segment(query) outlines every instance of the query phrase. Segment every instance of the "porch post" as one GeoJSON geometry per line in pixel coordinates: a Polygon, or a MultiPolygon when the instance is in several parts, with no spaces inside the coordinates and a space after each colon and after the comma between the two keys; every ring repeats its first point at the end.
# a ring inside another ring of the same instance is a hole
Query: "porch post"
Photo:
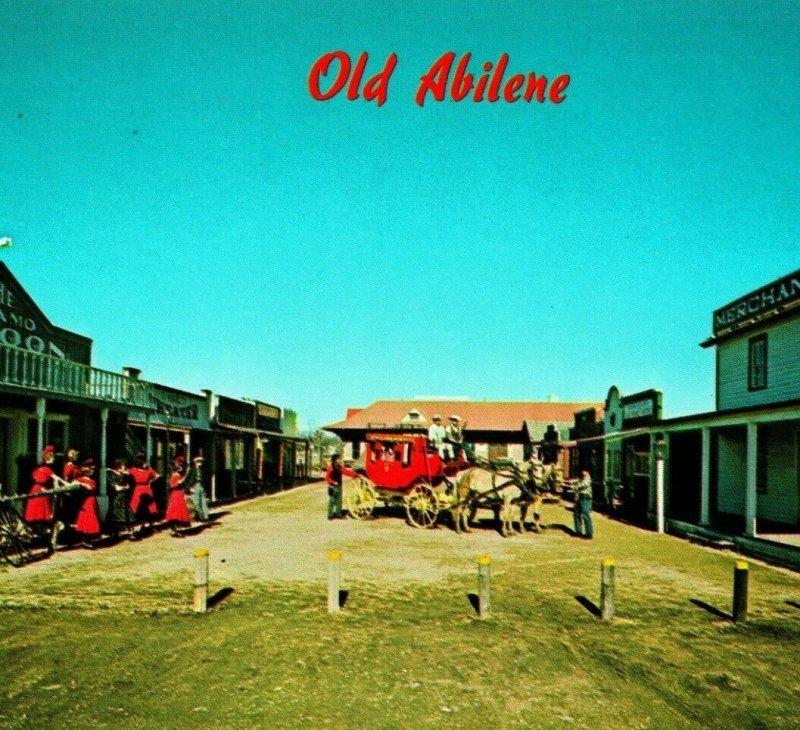
{"type": "Polygon", "coordinates": [[[758,442],[757,423],[750,421],[747,425],[746,467],[745,520],[745,535],[754,536],[758,533],[756,529],[757,513],[757,453],[758,442]]]}
{"type": "Polygon", "coordinates": [[[36,457],[38,461],[41,457],[42,452],[44,448],[45,428],[46,402],[45,398],[39,397],[36,401],[37,431],[36,457]]]}
{"type": "Polygon", "coordinates": [[[151,445],[151,414],[146,412],[145,417],[146,434],[145,455],[147,464],[151,464],[151,456],[152,452],[151,445]]]}
{"type": "Polygon", "coordinates": [[[662,435],[658,435],[654,444],[654,448],[656,463],[656,469],[655,473],[656,479],[656,514],[657,532],[661,534],[664,533],[665,523],[664,489],[664,464],[666,444],[662,435]]]}
{"type": "Polygon", "coordinates": [[[710,484],[711,446],[711,434],[709,426],[701,429],[702,446],[701,465],[701,483],[700,506],[700,525],[708,525],[710,522],[710,484]]]}
{"type": "Polygon", "coordinates": [[[109,501],[107,491],[107,474],[106,470],[107,462],[107,426],[109,414],[108,408],[102,408],[100,412],[101,428],[101,438],[99,460],[99,483],[98,504],[102,519],[105,519],[108,509],[109,501]]]}

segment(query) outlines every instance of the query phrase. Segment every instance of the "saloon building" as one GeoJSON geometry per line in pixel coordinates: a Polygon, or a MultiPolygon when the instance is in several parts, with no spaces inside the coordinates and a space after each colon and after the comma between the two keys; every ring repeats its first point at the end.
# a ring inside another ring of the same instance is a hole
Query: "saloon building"
{"type": "Polygon", "coordinates": [[[55,445],[58,467],[69,447],[97,461],[101,509],[107,505],[106,468],[118,457],[130,458],[142,450],[159,473],[167,475],[172,459],[178,454],[193,455],[201,452],[206,458],[206,488],[213,502],[288,486],[307,478],[308,442],[281,433],[281,408],[264,403],[227,398],[206,391],[196,394],[141,380],[139,369],[128,367],[119,374],[92,367],[92,339],[53,325],[7,268],[0,261],[0,494],[24,494],[30,489],[30,476],[45,444],[55,445]]]}
{"type": "Polygon", "coordinates": [[[451,415],[458,415],[464,428],[465,441],[472,444],[477,455],[492,459],[507,458],[523,461],[533,450],[540,450],[544,441],[561,442],[566,438],[577,410],[603,407],[598,403],[527,402],[496,402],[457,400],[380,400],[363,409],[350,408],[344,420],[323,427],[336,434],[345,442],[344,458],[357,461],[362,453],[368,432],[396,428],[413,431],[427,431],[433,416],[438,413],[446,424],[451,415]]]}

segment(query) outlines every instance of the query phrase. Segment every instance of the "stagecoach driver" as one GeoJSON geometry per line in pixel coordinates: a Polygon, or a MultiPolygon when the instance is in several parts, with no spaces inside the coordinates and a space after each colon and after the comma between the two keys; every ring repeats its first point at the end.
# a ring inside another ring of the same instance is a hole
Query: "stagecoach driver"
{"type": "Polygon", "coordinates": [[[432,422],[428,429],[428,442],[431,449],[437,451],[442,458],[445,458],[446,450],[445,439],[446,441],[446,430],[441,421],[441,416],[435,413],[432,417],[432,422]]]}
{"type": "Polygon", "coordinates": [[[450,455],[455,460],[457,460],[464,446],[464,437],[460,417],[457,415],[451,415],[449,418],[449,423],[446,429],[446,439],[449,444],[450,455]]]}

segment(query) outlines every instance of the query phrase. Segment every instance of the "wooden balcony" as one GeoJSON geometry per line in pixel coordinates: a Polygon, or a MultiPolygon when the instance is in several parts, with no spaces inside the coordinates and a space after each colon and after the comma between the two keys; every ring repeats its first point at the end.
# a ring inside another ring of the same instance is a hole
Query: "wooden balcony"
{"type": "Polygon", "coordinates": [[[92,400],[107,406],[117,405],[148,410],[153,409],[149,394],[152,387],[149,383],[108,371],[0,343],[0,387],[7,386],[35,392],[42,396],[61,396],[83,400],[92,400]]]}

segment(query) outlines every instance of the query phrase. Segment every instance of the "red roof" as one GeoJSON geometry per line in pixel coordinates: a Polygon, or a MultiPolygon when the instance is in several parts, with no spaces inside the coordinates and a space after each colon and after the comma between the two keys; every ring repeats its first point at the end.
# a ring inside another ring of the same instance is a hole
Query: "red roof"
{"type": "Polygon", "coordinates": [[[440,414],[445,424],[450,415],[458,415],[468,431],[520,431],[525,421],[572,424],[575,412],[591,408],[602,408],[604,403],[592,402],[511,402],[467,401],[375,401],[377,402],[361,410],[349,409],[344,420],[322,427],[329,431],[365,430],[383,425],[387,427],[398,425],[413,408],[421,413],[420,423],[426,427],[434,414],[440,414]]]}

